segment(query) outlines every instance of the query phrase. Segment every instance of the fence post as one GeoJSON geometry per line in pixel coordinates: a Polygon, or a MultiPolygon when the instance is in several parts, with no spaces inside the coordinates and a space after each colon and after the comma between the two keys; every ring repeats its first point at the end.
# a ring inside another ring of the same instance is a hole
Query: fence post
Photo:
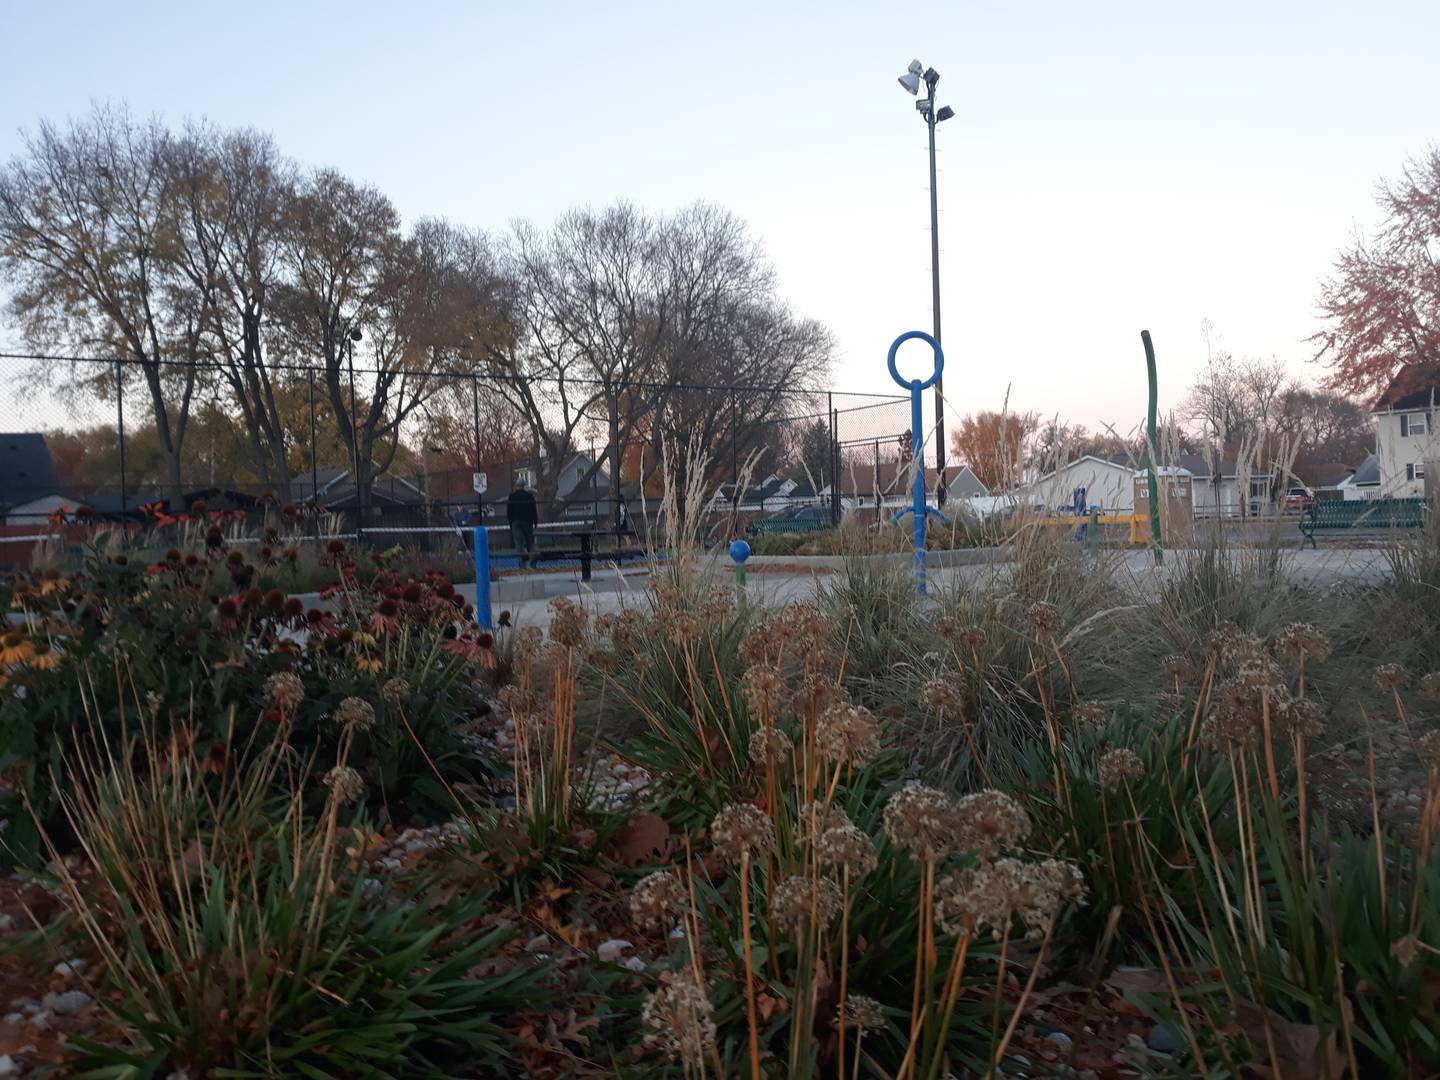
{"type": "Polygon", "coordinates": [[[830,429],[831,513],[832,527],[839,525],[841,504],[840,491],[840,456],[838,432],[838,415],[833,406],[833,393],[827,393],[827,408],[829,413],[830,429]]]}
{"type": "Polygon", "coordinates": [[[318,546],[320,538],[318,474],[318,446],[315,389],[315,371],[312,367],[307,369],[308,381],[310,429],[310,448],[312,479],[312,502],[315,537],[318,546]]]}
{"type": "MultiPolygon", "coordinates": [[[[472,388],[473,429],[474,439],[475,459],[474,472],[481,471],[481,460],[482,456],[478,391],[478,377],[472,374],[471,378],[472,388]]],[[[483,528],[483,494],[477,491],[477,518],[483,528]]]]}
{"type": "Polygon", "coordinates": [[[491,613],[490,582],[490,565],[488,533],[483,522],[475,526],[473,548],[476,578],[475,583],[475,611],[477,622],[482,629],[489,630],[493,628],[491,613]]]}
{"type": "Polygon", "coordinates": [[[731,497],[732,525],[739,511],[738,470],[738,418],[736,399],[737,391],[732,387],[730,393],[730,407],[732,450],[732,492],[731,497]]]}
{"type": "MultiPolygon", "coordinates": [[[[122,539],[125,535],[124,522],[127,512],[125,439],[123,399],[123,368],[121,359],[117,357],[115,362],[116,372],[117,418],[117,436],[118,440],[120,481],[119,500],[122,539]]],[[[183,508],[176,508],[175,512],[179,513],[183,508]]]]}

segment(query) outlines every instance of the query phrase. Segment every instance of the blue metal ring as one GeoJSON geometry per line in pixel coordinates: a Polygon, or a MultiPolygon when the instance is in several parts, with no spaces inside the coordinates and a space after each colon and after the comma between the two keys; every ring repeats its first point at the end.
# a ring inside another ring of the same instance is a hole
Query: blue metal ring
{"type": "Polygon", "coordinates": [[[943,352],[940,343],[927,333],[918,330],[904,333],[893,342],[889,350],[887,363],[892,378],[898,385],[911,390],[924,390],[933,385],[942,375],[944,364],[943,352]],[[921,339],[930,345],[934,354],[935,364],[933,374],[924,381],[903,379],[898,372],[896,361],[898,348],[905,342],[912,339],[921,339]]]}

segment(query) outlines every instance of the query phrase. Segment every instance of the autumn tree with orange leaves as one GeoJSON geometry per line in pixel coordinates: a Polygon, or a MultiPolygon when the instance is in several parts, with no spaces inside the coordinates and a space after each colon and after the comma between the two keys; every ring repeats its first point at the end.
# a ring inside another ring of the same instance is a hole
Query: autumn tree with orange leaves
{"type": "Polygon", "coordinates": [[[1403,366],[1440,364],[1440,149],[1433,148],[1421,159],[1408,161],[1398,181],[1380,183],[1376,201],[1386,216],[1375,235],[1358,235],[1337,260],[1333,274],[1323,282],[1318,305],[1327,325],[1311,339],[1318,345],[1317,358],[1331,368],[1326,387],[1369,399],[1380,393],[1403,366]]]}
{"type": "Polygon", "coordinates": [[[1013,486],[1019,479],[1019,468],[1026,439],[1036,430],[1038,418],[1032,413],[981,411],[963,418],[951,431],[951,450],[959,462],[969,465],[978,478],[993,492],[1013,486]]]}

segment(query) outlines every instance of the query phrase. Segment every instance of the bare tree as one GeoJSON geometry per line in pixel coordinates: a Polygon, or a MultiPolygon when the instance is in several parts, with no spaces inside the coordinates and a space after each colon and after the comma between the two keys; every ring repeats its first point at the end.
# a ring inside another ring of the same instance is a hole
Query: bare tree
{"type": "Polygon", "coordinates": [[[206,289],[213,302],[207,329],[214,363],[229,399],[239,411],[246,452],[258,476],[283,502],[290,499],[289,449],[294,433],[287,431],[276,383],[282,379],[270,366],[268,303],[285,270],[286,218],[295,195],[295,169],[278,152],[269,135],[245,130],[222,133],[206,125],[192,125],[170,145],[170,171],[177,204],[177,246],[179,267],[197,289],[206,289]]]}
{"type": "Polygon", "coordinates": [[[101,367],[77,368],[75,378],[105,395],[133,380],[139,382],[148,398],[172,498],[177,504],[183,496],[182,461],[186,431],[203,356],[215,282],[185,277],[177,268],[177,212],[168,160],[170,137],[156,121],[138,122],[122,109],[102,107],[62,130],[47,123],[25,142],[25,152],[0,173],[0,271],[14,287],[9,309],[34,347],[96,352],[128,362],[112,371],[101,367]]]}

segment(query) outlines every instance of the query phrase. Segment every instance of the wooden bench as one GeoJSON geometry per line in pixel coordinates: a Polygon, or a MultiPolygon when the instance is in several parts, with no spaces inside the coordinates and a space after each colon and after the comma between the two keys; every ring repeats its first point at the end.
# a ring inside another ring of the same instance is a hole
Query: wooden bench
{"type": "Polygon", "coordinates": [[[745,529],[750,536],[808,533],[829,530],[832,526],[828,521],[812,518],[781,518],[779,519],[762,519],[750,522],[745,529]]]}
{"type": "Polygon", "coordinates": [[[1303,546],[1307,540],[1312,548],[1317,546],[1315,533],[1321,530],[1418,528],[1426,523],[1429,507],[1427,501],[1421,497],[1365,500],[1322,500],[1314,502],[1302,515],[1299,524],[1303,546]]]}

